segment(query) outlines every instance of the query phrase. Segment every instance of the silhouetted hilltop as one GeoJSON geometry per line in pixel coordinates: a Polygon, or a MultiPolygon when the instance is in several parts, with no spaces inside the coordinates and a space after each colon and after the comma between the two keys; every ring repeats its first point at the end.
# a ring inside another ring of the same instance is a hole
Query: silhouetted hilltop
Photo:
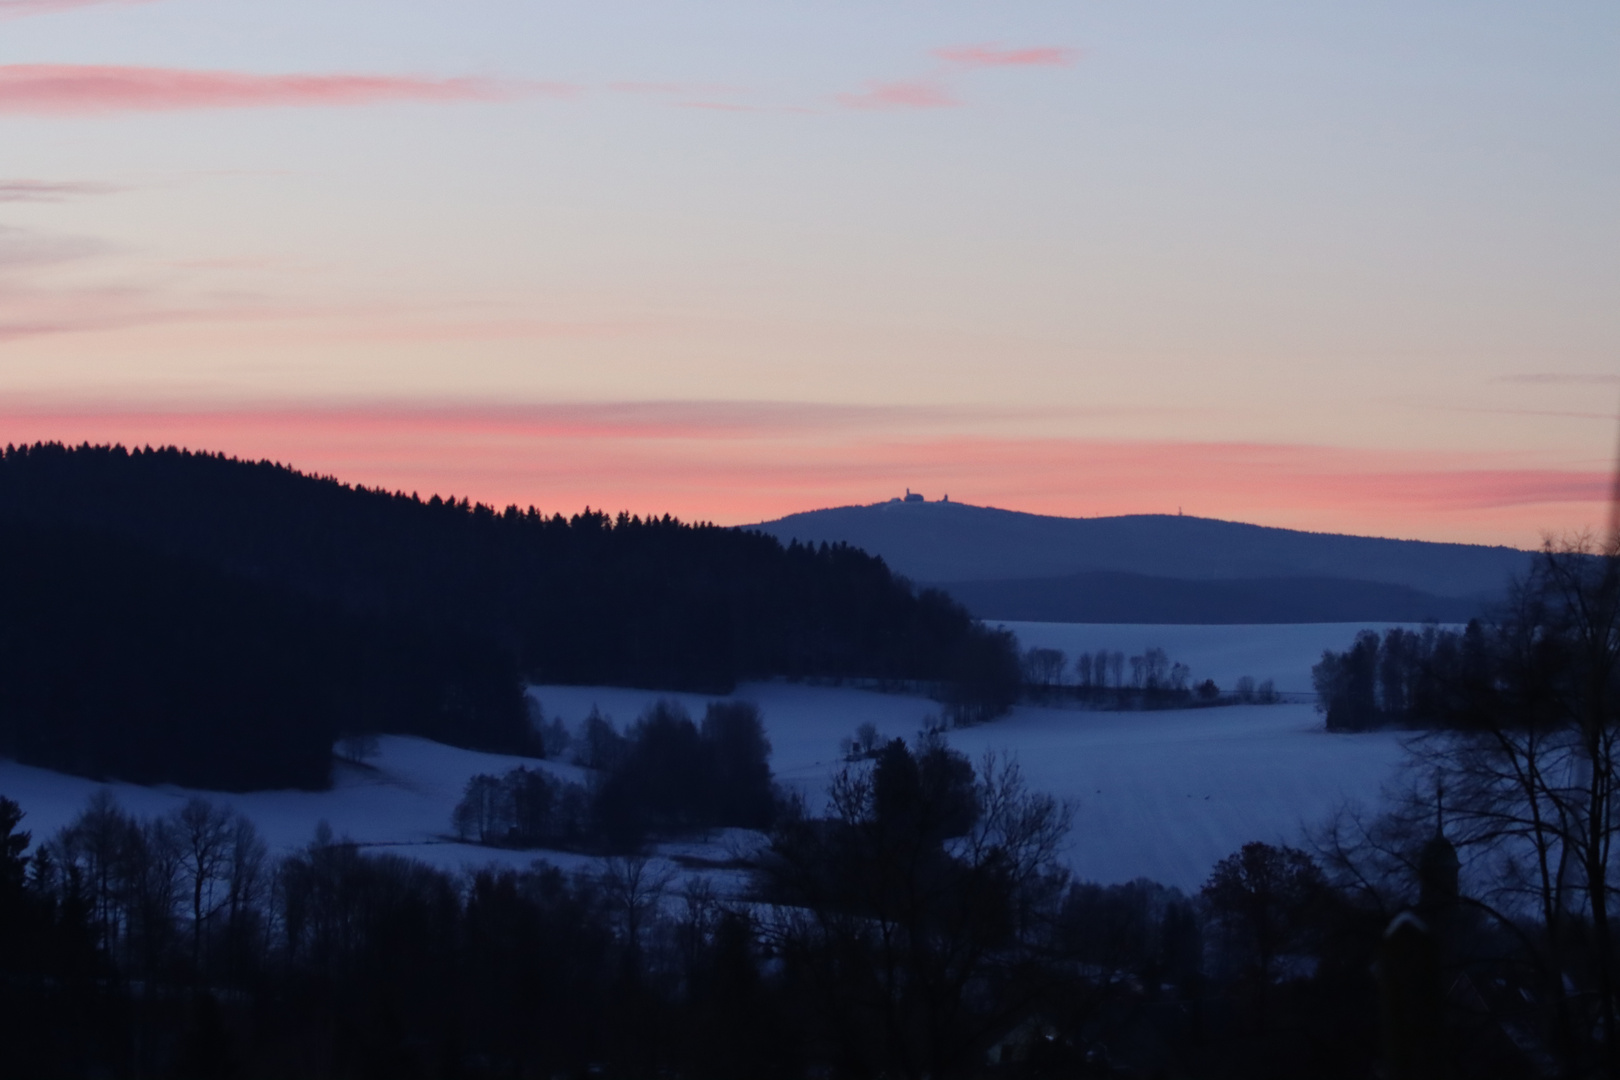
{"type": "MultiPolygon", "coordinates": [[[[42,445],[8,449],[0,460],[0,523],[16,535],[0,587],[35,604],[0,604],[0,635],[15,645],[0,653],[0,754],[129,779],[181,779],[176,770],[133,765],[82,749],[126,715],[239,715],[241,726],[306,728],[327,739],[339,726],[420,733],[465,745],[519,749],[529,737],[519,692],[522,679],[725,692],[741,678],[777,675],[929,681],[964,701],[998,701],[1017,676],[1011,641],[976,624],[962,607],[939,592],[915,591],[876,558],[844,545],[786,545],[766,536],[673,520],[584,512],[570,518],[368,490],[274,465],[186,451],[42,445]],[[278,669],[321,703],[306,722],[291,703],[234,708],[227,699],[267,698],[278,669]],[[73,596],[73,613],[36,632],[29,616],[49,595],[32,584],[40,568],[73,596]],[[123,642],[148,670],[120,687],[101,662],[123,642]],[[213,688],[175,703],[181,684],[213,688]],[[270,633],[247,626],[260,619],[281,629],[270,633]]],[[[308,739],[247,777],[216,778],[220,787],[319,782],[304,764],[308,739]]],[[[143,751],[142,762],[161,763],[165,755],[143,751]]]]}
{"type": "Polygon", "coordinates": [[[1438,618],[1459,617],[1502,595],[1510,578],[1528,568],[1530,555],[1517,549],[1303,532],[1179,515],[1142,515],[1081,519],[1044,516],[950,502],[895,501],[801,513],[751,527],[785,541],[844,541],[883,557],[899,574],[945,587],[983,618],[1029,618],[1038,607],[1051,620],[1201,622],[1330,621],[1341,618],[1402,620],[1427,609],[1438,618]],[[1233,588],[1199,587],[1199,583],[1230,582],[1233,588]],[[1262,589],[1269,600],[1250,594],[1262,589]]]}

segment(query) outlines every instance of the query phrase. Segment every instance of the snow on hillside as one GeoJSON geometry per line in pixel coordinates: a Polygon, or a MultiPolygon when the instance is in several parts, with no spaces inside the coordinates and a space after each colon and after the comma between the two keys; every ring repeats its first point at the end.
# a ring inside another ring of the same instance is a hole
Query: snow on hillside
{"type": "MultiPolygon", "coordinates": [[[[1251,840],[1300,843],[1301,828],[1319,822],[1343,799],[1373,802],[1403,754],[1395,734],[1329,735],[1310,704],[1152,712],[1103,712],[1022,706],[993,724],[949,733],[950,743],[976,759],[989,749],[1015,755],[1031,787],[1069,800],[1076,810],[1067,861],[1082,878],[1114,883],[1142,876],[1190,889],[1202,884],[1214,862],[1251,840]]],[[[462,750],[411,737],[387,736],[370,768],[339,765],[333,790],[326,792],[199,793],[253,817],[273,848],[284,851],[307,844],[323,819],[341,837],[450,868],[494,862],[525,866],[537,855],[458,844],[449,837],[451,812],[470,776],[528,765],[577,779],[582,771],[570,765],[462,750]]],[[[1351,625],[1236,627],[1088,626],[1021,624],[1014,627],[1025,645],[1136,651],[1154,644],[1226,687],[1241,674],[1275,679],[1280,689],[1309,688],[1309,667],[1326,647],[1344,648],[1359,627],[1351,625]]],[[[760,705],[774,750],[772,764],[778,778],[819,806],[829,780],[840,767],[839,741],[869,722],[885,737],[913,738],[939,707],[920,697],[781,682],[744,684],[734,696],[760,705]]],[[[36,840],[48,837],[78,813],[99,783],[0,760],[0,792],[20,802],[36,840]]],[[[623,729],[660,697],[680,701],[699,719],[710,697],[618,688],[543,686],[530,690],[549,718],[560,717],[575,730],[595,706],[623,729]]],[[[108,785],[125,808],[144,816],[170,812],[195,792],[117,783],[108,785]]],[[[741,837],[723,834],[704,842],[666,846],[661,852],[724,860],[741,837]]],[[[590,864],[584,856],[543,853],[565,868],[590,864]]]]}
{"type": "MultiPolygon", "coordinates": [[[[533,854],[501,851],[451,841],[450,815],[469,777],[478,773],[502,773],[521,764],[578,779],[584,771],[573,766],[506,755],[487,754],[451,747],[413,736],[381,736],[378,755],[367,768],[341,763],[336,767],[334,788],[323,792],[287,790],[244,793],[205,792],[169,786],[149,787],[117,782],[104,784],[0,759],[0,793],[17,801],[27,815],[21,825],[39,841],[52,835],[74,817],[97,789],[108,788],[125,809],[143,818],[170,813],[195,794],[234,808],[251,817],[272,849],[283,853],[310,843],[319,822],[328,821],[336,836],[449,868],[495,861],[527,866],[533,854]]],[[[567,864],[581,860],[559,855],[551,861],[567,864]]]]}

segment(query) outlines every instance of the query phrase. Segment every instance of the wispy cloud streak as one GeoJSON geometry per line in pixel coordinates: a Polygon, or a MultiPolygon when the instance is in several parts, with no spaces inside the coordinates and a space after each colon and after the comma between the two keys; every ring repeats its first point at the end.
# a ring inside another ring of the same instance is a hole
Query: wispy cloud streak
{"type": "Polygon", "coordinates": [[[114,185],[88,182],[46,181],[22,179],[0,179],[0,203],[23,203],[58,202],[73,198],[113,193],[124,189],[114,185]]]}
{"type": "Polygon", "coordinates": [[[237,108],[351,106],[397,101],[424,102],[498,101],[533,96],[571,97],[577,88],[563,83],[513,82],[468,78],[435,79],[407,76],[347,74],[300,74],[266,75],[235,72],[123,66],[14,64],[0,66],[0,116],[76,116],[114,113],[237,108]]]}
{"type": "Polygon", "coordinates": [[[1080,59],[1079,51],[1071,48],[1050,46],[1019,48],[1004,48],[993,45],[980,44],[935,49],[933,55],[953,66],[965,68],[1010,67],[1070,67],[1080,59]]]}
{"type": "Polygon", "coordinates": [[[865,110],[930,109],[955,107],[962,104],[949,90],[934,80],[911,80],[907,81],[871,81],[859,92],[838,94],[835,100],[846,108],[865,110]]]}
{"type": "Polygon", "coordinates": [[[91,6],[126,6],[151,2],[153,0],[0,0],[0,20],[53,13],[91,6]]]}
{"type": "Polygon", "coordinates": [[[963,427],[978,422],[1013,421],[1084,415],[1086,411],[1046,409],[942,406],[859,405],[782,401],[595,401],[515,404],[473,403],[430,405],[411,402],[372,402],[350,405],[290,403],[244,407],[161,405],[136,406],[115,402],[53,403],[0,398],[0,416],[16,421],[197,423],[228,428],[309,426],[378,433],[411,431],[444,436],[518,436],[530,440],[643,441],[686,440],[713,441],[841,438],[879,430],[912,432],[963,427]]]}
{"type": "Polygon", "coordinates": [[[941,63],[933,73],[907,80],[869,80],[860,91],[837,94],[834,100],[844,108],[870,111],[950,108],[962,104],[951,88],[952,78],[976,70],[993,68],[1069,67],[1078,61],[1081,53],[1068,47],[1050,46],[1007,48],[989,43],[938,48],[930,54],[941,63]]]}

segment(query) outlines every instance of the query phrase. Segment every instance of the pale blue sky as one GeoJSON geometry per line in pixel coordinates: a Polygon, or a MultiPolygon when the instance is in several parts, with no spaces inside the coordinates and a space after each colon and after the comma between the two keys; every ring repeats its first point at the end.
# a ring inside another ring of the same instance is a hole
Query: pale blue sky
{"type": "MultiPolygon", "coordinates": [[[[155,0],[39,11],[1,2],[0,183],[58,185],[58,198],[0,201],[0,397],[36,408],[323,407],[717,401],[930,408],[930,452],[898,457],[893,471],[802,492],[811,501],[876,498],[930,462],[977,500],[1073,514],[1186,503],[1212,491],[1141,480],[1146,506],[1054,475],[1035,483],[974,457],[973,440],[1058,443],[1138,446],[1155,462],[1166,445],[1259,445],[1349,455],[1351,474],[1541,471],[1558,494],[1538,501],[1521,475],[1508,495],[1423,517],[1422,499],[1309,509],[1252,471],[1194,506],[1209,515],[1528,542],[1538,528],[1596,521],[1593,478],[1612,461],[1620,356],[1620,9],[1609,3],[592,3],[155,0]],[[23,66],[476,79],[498,99],[218,107],[204,86],[184,106],[149,112],[105,89],[93,115],[68,112],[23,66]],[[971,65],[938,54],[965,48],[1072,50],[1072,64],[971,65]]],[[[737,477],[674,498],[686,512],[734,518],[769,482],[737,477]]],[[[802,447],[836,476],[852,446],[889,439],[889,423],[802,447]]],[[[591,464],[612,445],[577,450],[581,493],[594,477],[627,500],[656,497],[591,464]]],[[[758,448],[688,446],[702,467],[758,448]]]]}

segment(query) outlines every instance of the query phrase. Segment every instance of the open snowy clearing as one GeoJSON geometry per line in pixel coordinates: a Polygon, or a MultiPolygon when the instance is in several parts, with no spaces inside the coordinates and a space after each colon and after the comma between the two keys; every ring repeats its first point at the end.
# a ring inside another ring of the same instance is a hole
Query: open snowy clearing
{"type": "MultiPolygon", "coordinates": [[[[1030,787],[1069,801],[1075,812],[1066,860],[1082,878],[1111,884],[1143,876],[1186,889],[1199,887],[1216,861],[1252,840],[1295,843],[1344,800],[1375,802],[1403,755],[1397,734],[1329,735],[1312,705],[1273,705],[1156,712],[1104,712],[1023,706],[992,724],[949,733],[950,744],[978,760],[987,750],[1016,756],[1030,787]]],[[[506,851],[456,843],[450,836],[450,814],[472,774],[504,772],[521,764],[579,780],[584,772],[571,765],[463,750],[408,736],[387,736],[369,768],[340,763],[328,792],[281,791],[225,794],[117,783],[106,785],[0,759],[0,793],[19,801],[35,840],[46,838],[73,818],[95,790],[107,785],[126,808],[144,817],[170,812],[194,793],[234,807],[254,819],[274,850],[287,851],[308,843],[322,820],[340,837],[451,869],[494,862],[525,867],[538,855],[567,869],[594,864],[586,855],[506,851]]],[[[782,682],[744,684],[734,696],[762,708],[778,779],[819,807],[828,781],[842,766],[838,742],[869,722],[885,737],[913,738],[938,711],[937,703],[918,697],[782,682]]],[[[1309,688],[1309,667],[1326,647],[1345,648],[1359,627],[1347,624],[1251,627],[1016,625],[1023,645],[1134,650],[1156,645],[1226,687],[1240,674],[1276,679],[1279,689],[1309,688]]],[[[560,717],[574,731],[595,706],[623,729],[659,698],[680,701],[698,719],[712,697],[605,687],[533,687],[547,718],[560,717]]],[[[699,842],[663,846],[659,855],[721,862],[757,838],[730,832],[699,842]]]]}
{"type": "MultiPolygon", "coordinates": [[[[520,765],[542,768],[570,779],[582,779],[585,770],[560,763],[469,751],[410,736],[381,736],[378,756],[365,768],[339,761],[334,770],[334,788],[321,792],[286,790],[222,794],[169,786],[149,787],[117,782],[104,784],[0,759],[0,793],[17,801],[27,814],[22,825],[38,840],[51,836],[77,814],[96,790],[108,788],[125,809],[141,817],[168,814],[196,794],[239,810],[254,821],[272,850],[284,852],[309,844],[320,821],[329,822],[335,836],[453,869],[467,863],[503,862],[526,866],[535,856],[450,842],[450,815],[468,779],[478,773],[503,773],[520,765]]],[[[589,860],[559,853],[549,858],[565,866],[589,860]]]]}

